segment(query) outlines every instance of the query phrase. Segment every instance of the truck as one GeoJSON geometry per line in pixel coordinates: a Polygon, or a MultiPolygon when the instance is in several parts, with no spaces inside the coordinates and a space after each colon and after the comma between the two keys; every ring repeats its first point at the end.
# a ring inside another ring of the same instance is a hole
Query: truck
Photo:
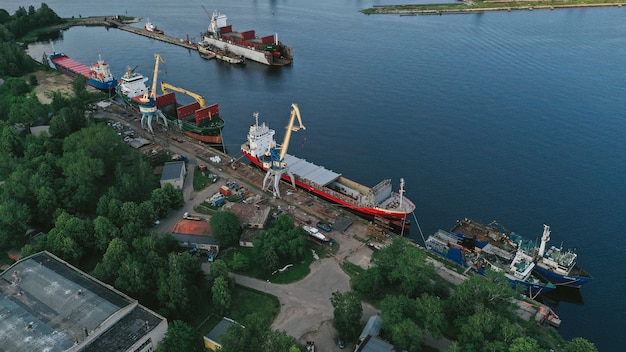
{"type": "Polygon", "coordinates": [[[183,216],[183,218],[187,220],[202,221],[203,219],[201,216],[197,215],[193,215],[188,212],[185,212],[183,216]]]}

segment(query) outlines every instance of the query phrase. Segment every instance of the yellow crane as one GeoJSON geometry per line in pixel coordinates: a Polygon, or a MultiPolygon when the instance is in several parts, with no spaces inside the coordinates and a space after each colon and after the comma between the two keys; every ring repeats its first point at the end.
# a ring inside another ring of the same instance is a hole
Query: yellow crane
{"type": "Polygon", "coordinates": [[[145,128],[147,122],[147,127],[150,132],[154,134],[152,127],[152,119],[156,114],[157,118],[162,117],[165,126],[167,126],[167,122],[165,118],[160,111],[158,111],[156,100],[156,83],[158,75],[159,67],[159,62],[166,63],[159,54],[155,54],[155,66],[153,76],[153,81],[152,85],[151,90],[147,92],[142,96],[140,100],[139,109],[142,115],[141,122],[141,126],[145,128]]]}
{"type": "Polygon", "coordinates": [[[263,167],[267,169],[266,175],[263,181],[263,185],[262,189],[265,191],[271,180],[273,181],[274,191],[274,195],[280,199],[279,182],[283,174],[287,173],[291,179],[292,185],[295,189],[295,177],[290,171],[288,165],[284,159],[287,153],[291,135],[292,132],[298,131],[301,129],[306,130],[306,129],[302,122],[300,111],[296,103],[290,105],[292,106],[291,114],[283,142],[280,146],[270,144],[265,155],[266,157],[263,163],[263,167]],[[296,116],[298,120],[299,126],[294,126],[296,116]],[[280,148],[280,153],[276,150],[280,148]]]}
{"type": "Polygon", "coordinates": [[[185,94],[192,97],[199,103],[201,108],[205,108],[206,107],[205,100],[203,96],[197,94],[182,88],[176,87],[167,83],[163,82],[161,82],[161,89],[165,95],[166,94],[170,92],[167,90],[171,90],[185,94]]]}

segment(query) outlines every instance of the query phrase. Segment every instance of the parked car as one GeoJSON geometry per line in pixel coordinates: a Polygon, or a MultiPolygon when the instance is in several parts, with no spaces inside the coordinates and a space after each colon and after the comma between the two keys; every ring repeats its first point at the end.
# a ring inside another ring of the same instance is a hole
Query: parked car
{"type": "Polygon", "coordinates": [[[337,336],[336,339],[337,346],[341,349],[344,349],[345,347],[345,343],[341,337],[339,336],[337,336]]]}

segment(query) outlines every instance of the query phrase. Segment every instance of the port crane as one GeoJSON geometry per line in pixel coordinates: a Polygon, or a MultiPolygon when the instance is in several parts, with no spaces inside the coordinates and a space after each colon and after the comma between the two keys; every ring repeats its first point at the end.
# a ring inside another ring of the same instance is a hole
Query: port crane
{"type": "Polygon", "coordinates": [[[290,117],[283,143],[279,146],[274,143],[270,143],[263,159],[262,165],[267,171],[263,181],[263,191],[267,190],[269,185],[273,183],[274,195],[280,199],[279,182],[283,174],[287,173],[291,179],[292,185],[295,189],[295,177],[290,171],[288,166],[284,159],[287,153],[291,135],[292,132],[295,132],[301,129],[305,130],[306,129],[302,122],[301,115],[297,104],[293,103],[290,117]],[[294,126],[296,116],[298,120],[299,126],[294,126]]]}
{"type": "Polygon", "coordinates": [[[170,92],[167,90],[171,90],[185,94],[192,97],[193,98],[199,103],[201,108],[205,108],[206,106],[205,100],[203,96],[197,94],[182,88],[176,87],[167,83],[163,82],[161,82],[161,89],[164,94],[168,94],[170,92]]]}
{"type": "Polygon", "coordinates": [[[152,120],[154,116],[160,117],[163,119],[163,123],[167,128],[167,120],[160,110],[157,109],[156,98],[156,84],[158,76],[159,66],[159,62],[165,63],[165,61],[159,54],[155,54],[155,66],[153,76],[153,81],[151,89],[143,95],[140,101],[139,109],[142,115],[141,122],[142,128],[145,128],[147,123],[148,130],[152,133],[154,133],[152,127],[152,120]]]}

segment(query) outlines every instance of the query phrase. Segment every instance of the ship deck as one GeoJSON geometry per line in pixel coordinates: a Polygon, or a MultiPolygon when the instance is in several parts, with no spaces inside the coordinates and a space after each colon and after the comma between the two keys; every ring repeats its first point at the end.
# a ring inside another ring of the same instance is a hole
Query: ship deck
{"type": "Polygon", "coordinates": [[[290,171],[295,175],[302,179],[310,182],[316,185],[325,186],[334,181],[341,176],[341,174],[312,163],[304,159],[299,158],[289,154],[286,154],[285,159],[290,171]]]}
{"type": "Polygon", "coordinates": [[[90,77],[91,71],[90,67],[89,67],[66,56],[63,57],[53,58],[52,61],[59,66],[64,68],[70,71],[81,75],[86,77],[90,77]]]}

